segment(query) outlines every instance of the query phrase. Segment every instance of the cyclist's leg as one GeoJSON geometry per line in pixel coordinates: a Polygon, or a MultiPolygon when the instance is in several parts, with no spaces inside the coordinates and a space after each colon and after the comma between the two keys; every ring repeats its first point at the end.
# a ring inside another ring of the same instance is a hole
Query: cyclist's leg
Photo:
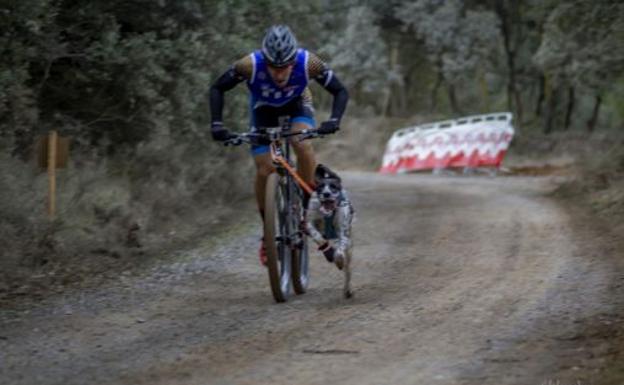
{"type": "MultiPolygon", "coordinates": [[[[297,156],[298,172],[311,187],[314,183],[314,172],[316,165],[315,157],[312,145],[310,141],[293,141],[292,146],[297,156]]],[[[314,110],[311,99],[303,95],[296,104],[294,113],[291,115],[292,129],[297,132],[311,128],[315,128],[316,124],[314,118],[314,110]]]]}
{"type": "MultiPolygon", "coordinates": [[[[316,165],[315,155],[310,141],[304,141],[300,142],[294,140],[291,144],[297,157],[297,171],[306,182],[312,187],[314,183],[314,172],[316,165]]],[[[310,128],[314,128],[314,125],[308,122],[298,121],[293,118],[292,130],[298,132],[310,128]]]]}
{"type": "Polygon", "coordinates": [[[268,176],[274,171],[274,168],[267,145],[266,152],[263,148],[262,151],[254,150],[257,154],[254,154],[254,161],[256,169],[255,188],[255,192],[257,204],[260,215],[264,218],[265,187],[268,176]]]}
{"type": "MultiPolygon", "coordinates": [[[[258,210],[264,225],[265,209],[266,185],[268,177],[275,170],[271,159],[269,146],[263,145],[252,145],[251,153],[253,157],[256,170],[255,185],[255,193],[258,210]]],[[[252,109],[251,114],[251,131],[253,131],[259,126],[273,126],[271,119],[272,114],[252,109]]],[[[259,257],[262,265],[267,265],[267,257],[265,245],[263,236],[260,244],[259,253],[259,257]]]]}
{"type": "MultiPolygon", "coordinates": [[[[254,157],[254,162],[256,167],[255,188],[255,193],[259,214],[264,225],[265,207],[266,185],[268,177],[273,171],[273,166],[269,152],[258,151],[258,149],[253,149],[257,153],[254,157]]],[[[267,258],[264,240],[264,236],[261,241],[259,252],[259,256],[261,264],[267,266],[267,258]]]]}
{"type": "MultiPolygon", "coordinates": [[[[268,145],[252,145],[251,151],[254,161],[256,170],[255,185],[255,194],[259,213],[264,221],[265,190],[266,182],[268,177],[274,170],[270,155],[270,149],[268,145]]],[[[267,106],[259,108],[251,108],[250,121],[250,129],[253,133],[259,127],[267,127],[277,125],[277,117],[275,109],[267,106]]]]}

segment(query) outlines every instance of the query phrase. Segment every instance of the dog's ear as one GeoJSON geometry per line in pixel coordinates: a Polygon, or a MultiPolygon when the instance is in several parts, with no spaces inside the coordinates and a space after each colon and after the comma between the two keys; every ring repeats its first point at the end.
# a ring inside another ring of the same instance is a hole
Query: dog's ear
{"type": "Polygon", "coordinates": [[[334,179],[338,181],[338,183],[341,183],[341,179],[338,175],[338,174],[333,171],[327,167],[326,166],[326,170],[328,175],[330,179],[334,179]]]}
{"type": "Polygon", "coordinates": [[[341,183],[341,178],[334,172],[326,166],[322,164],[318,164],[315,171],[315,178],[318,182],[318,180],[327,179],[334,179],[338,181],[338,183],[341,183]]]}
{"type": "Polygon", "coordinates": [[[316,167],[315,172],[315,179],[318,180],[330,178],[329,173],[332,171],[322,164],[318,164],[316,167]]]}
{"type": "Polygon", "coordinates": [[[337,183],[342,183],[342,181],[338,175],[323,164],[316,165],[316,169],[314,173],[314,177],[316,180],[325,179],[335,179],[339,182],[337,183]]]}

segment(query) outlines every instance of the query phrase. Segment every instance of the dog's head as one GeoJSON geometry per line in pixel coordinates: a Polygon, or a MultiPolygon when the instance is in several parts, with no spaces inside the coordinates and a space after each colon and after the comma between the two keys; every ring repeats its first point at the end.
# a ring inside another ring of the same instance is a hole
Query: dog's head
{"type": "Polygon", "coordinates": [[[341,196],[342,185],[340,177],[334,172],[327,167],[321,164],[316,167],[315,174],[315,182],[316,186],[315,190],[321,205],[321,211],[326,215],[331,214],[336,208],[341,196]]]}

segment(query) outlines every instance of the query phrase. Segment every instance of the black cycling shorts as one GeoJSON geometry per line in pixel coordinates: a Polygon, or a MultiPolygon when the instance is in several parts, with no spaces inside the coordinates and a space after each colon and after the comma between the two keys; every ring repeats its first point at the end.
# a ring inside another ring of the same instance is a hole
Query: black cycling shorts
{"type": "MultiPolygon", "coordinates": [[[[308,125],[312,128],[316,127],[314,116],[314,110],[311,104],[304,101],[302,97],[298,97],[279,107],[265,105],[251,110],[251,131],[253,132],[261,128],[268,127],[274,127],[278,126],[280,117],[289,116],[291,124],[298,122],[304,123],[308,125]]],[[[252,145],[251,151],[254,156],[269,152],[269,146],[265,145],[252,145]]]]}

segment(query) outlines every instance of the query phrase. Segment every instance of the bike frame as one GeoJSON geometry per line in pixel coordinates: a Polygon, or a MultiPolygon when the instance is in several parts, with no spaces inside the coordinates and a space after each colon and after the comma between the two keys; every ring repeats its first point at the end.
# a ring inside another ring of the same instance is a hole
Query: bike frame
{"type": "Polygon", "coordinates": [[[300,229],[300,222],[304,217],[303,197],[304,193],[313,194],[313,189],[297,172],[291,161],[290,140],[304,140],[321,136],[316,129],[309,129],[291,133],[289,124],[287,120],[276,127],[267,127],[261,132],[240,134],[226,141],[225,145],[239,145],[243,143],[255,144],[260,139],[269,141],[270,156],[276,171],[270,175],[267,181],[265,206],[267,210],[264,220],[264,233],[268,257],[268,266],[269,279],[274,298],[278,302],[286,301],[290,293],[291,284],[297,294],[305,293],[309,282],[307,241],[305,235],[300,229]]]}
{"type": "MultiPolygon", "coordinates": [[[[286,159],[282,154],[282,145],[281,140],[288,142],[289,138],[288,137],[278,140],[272,141],[270,147],[271,159],[276,167],[281,167],[287,171],[293,178],[298,185],[306,192],[311,195],[314,190],[303,179],[292,166],[290,163],[290,146],[287,142],[284,148],[286,159]]],[[[290,124],[283,124],[279,127],[287,127],[287,131],[290,131],[290,124]]],[[[288,132],[293,136],[297,135],[300,133],[294,132],[288,132]]]]}
{"type": "Polygon", "coordinates": [[[290,146],[287,145],[285,148],[286,154],[286,160],[281,154],[281,144],[279,141],[271,142],[270,148],[270,152],[271,158],[273,162],[277,167],[281,167],[287,171],[293,178],[300,187],[309,194],[313,194],[313,189],[309,186],[297,172],[290,164],[287,160],[290,160],[290,146]]]}

